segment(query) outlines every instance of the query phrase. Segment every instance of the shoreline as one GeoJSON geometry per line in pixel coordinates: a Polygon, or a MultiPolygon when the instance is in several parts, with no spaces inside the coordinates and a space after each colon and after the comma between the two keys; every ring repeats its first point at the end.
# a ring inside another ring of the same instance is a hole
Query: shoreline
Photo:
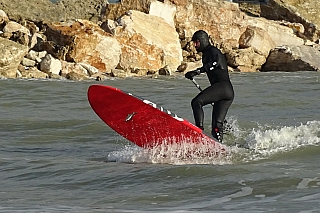
{"type": "MultiPolygon", "coordinates": [[[[9,0],[4,0],[3,6],[8,9],[9,13],[0,9],[0,44],[2,48],[8,50],[1,55],[0,76],[11,78],[64,78],[72,80],[102,79],[107,76],[124,78],[134,76],[142,76],[175,75],[177,71],[182,74],[188,71],[201,67],[201,57],[192,46],[191,36],[195,29],[201,27],[210,34],[213,44],[220,49],[226,55],[230,72],[305,71],[320,71],[320,46],[317,28],[313,29],[314,34],[308,35],[309,31],[305,27],[305,19],[301,17],[301,22],[276,21],[256,16],[251,16],[245,13],[240,9],[238,4],[222,1],[201,0],[203,4],[196,10],[189,5],[197,5],[192,1],[188,5],[156,2],[152,2],[147,6],[129,1],[124,1],[120,4],[113,4],[101,5],[100,0],[93,0],[97,7],[73,5],[73,10],[64,18],[68,20],[59,22],[47,20],[48,15],[53,18],[49,13],[32,21],[33,13],[24,13],[15,9],[9,0]],[[216,17],[202,15],[199,19],[197,14],[205,14],[208,9],[217,11],[216,17]],[[77,16],[84,19],[74,19],[74,13],[78,9],[77,16]],[[94,14],[91,18],[85,19],[89,13],[94,14]],[[226,18],[219,21],[220,15],[226,18]],[[196,23],[189,26],[185,23],[196,23]],[[163,11],[160,15],[158,11],[163,11]],[[17,11],[20,15],[16,16],[17,11]]],[[[274,0],[265,5],[260,5],[260,15],[269,8],[275,9],[279,6],[274,0]]],[[[56,10],[66,11],[69,6],[59,4],[61,8],[56,10]]],[[[47,11],[46,6],[39,4],[39,10],[47,11]]],[[[32,2],[40,2],[43,0],[32,0],[32,2]]],[[[21,8],[28,7],[22,3],[21,8]]]]}

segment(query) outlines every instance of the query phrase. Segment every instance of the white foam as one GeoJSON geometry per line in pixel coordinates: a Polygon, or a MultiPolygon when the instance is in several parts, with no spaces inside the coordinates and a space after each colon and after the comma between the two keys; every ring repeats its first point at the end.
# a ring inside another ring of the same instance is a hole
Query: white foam
{"type": "Polygon", "coordinates": [[[299,147],[309,145],[315,145],[320,143],[320,139],[319,135],[320,131],[320,121],[310,121],[305,124],[300,124],[302,125],[296,127],[294,126],[286,126],[278,128],[266,129],[260,129],[255,130],[254,128],[248,138],[248,144],[249,148],[268,155],[282,151],[290,151],[299,147]]]}
{"type": "Polygon", "coordinates": [[[310,187],[310,183],[313,182],[317,182],[317,184],[315,186],[319,184],[320,182],[317,181],[320,181],[320,178],[316,177],[314,178],[303,178],[301,182],[298,184],[297,189],[305,189],[310,187]]]}
{"type": "Polygon", "coordinates": [[[206,142],[196,143],[181,142],[168,145],[164,144],[155,147],[151,149],[145,149],[135,146],[135,145],[123,147],[120,151],[116,151],[109,153],[108,157],[108,161],[122,162],[133,163],[154,163],[182,165],[187,164],[230,164],[231,154],[230,150],[226,149],[222,150],[219,145],[215,145],[214,143],[204,143],[206,142]]]}
{"type": "Polygon", "coordinates": [[[225,135],[225,143],[231,145],[223,152],[220,150],[213,151],[217,147],[213,147],[213,144],[199,143],[181,142],[170,145],[166,145],[158,146],[152,149],[144,149],[134,145],[123,147],[121,150],[112,152],[108,155],[108,161],[135,163],[155,163],[181,165],[190,164],[215,164],[219,165],[228,164],[232,164],[236,162],[247,162],[267,158],[279,152],[289,152],[302,146],[319,145],[320,141],[320,121],[310,121],[305,124],[300,124],[300,126],[293,126],[273,127],[268,125],[262,126],[258,126],[253,129],[241,129],[236,119],[229,118],[227,122],[232,123],[232,128],[229,135],[225,135]],[[240,148],[236,145],[241,141],[246,142],[245,148],[240,148]]]}

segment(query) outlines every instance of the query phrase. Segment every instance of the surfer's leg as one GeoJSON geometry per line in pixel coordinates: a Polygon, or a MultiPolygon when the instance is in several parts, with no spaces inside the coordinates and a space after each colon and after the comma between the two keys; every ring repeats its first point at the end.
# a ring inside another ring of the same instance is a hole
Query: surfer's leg
{"type": "Polygon", "coordinates": [[[220,142],[222,142],[223,138],[223,126],[226,115],[229,108],[233,100],[232,99],[230,100],[222,100],[215,103],[215,107],[214,114],[212,122],[212,133],[213,137],[217,139],[220,142]]]}
{"type": "Polygon", "coordinates": [[[211,133],[214,138],[219,142],[222,142],[223,136],[221,129],[223,128],[220,122],[217,118],[217,114],[219,111],[219,102],[217,102],[213,105],[212,114],[212,131],[211,133]]]}
{"type": "Polygon", "coordinates": [[[214,104],[212,108],[212,121],[211,119],[212,123],[212,127],[214,127],[216,124],[215,110],[216,105],[214,104]]]}
{"type": "Polygon", "coordinates": [[[204,117],[203,106],[203,102],[201,97],[201,93],[199,93],[193,100],[192,98],[191,105],[193,112],[195,123],[196,126],[203,130],[204,130],[203,123],[204,117]]]}
{"type": "Polygon", "coordinates": [[[204,130],[203,123],[204,119],[204,115],[203,106],[209,104],[210,104],[215,101],[213,100],[212,99],[212,94],[209,90],[205,89],[196,96],[191,102],[191,104],[194,116],[195,124],[195,125],[203,130],[204,130]]]}
{"type": "Polygon", "coordinates": [[[214,108],[212,116],[212,133],[213,137],[217,139],[220,142],[222,142],[223,136],[223,126],[225,122],[225,118],[227,114],[228,110],[232,103],[234,98],[234,92],[231,84],[228,84],[228,82],[224,82],[216,85],[219,85],[214,87],[213,86],[212,90],[216,95],[216,99],[214,103],[214,108]]]}

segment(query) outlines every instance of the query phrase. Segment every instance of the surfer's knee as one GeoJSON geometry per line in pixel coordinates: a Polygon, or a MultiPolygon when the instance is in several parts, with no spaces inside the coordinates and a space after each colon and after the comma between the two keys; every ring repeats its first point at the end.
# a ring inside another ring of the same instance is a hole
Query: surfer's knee
{"type": "Polygon", "coordinates": [[[201,99],[197,98],[193,98],[191,102],[191,105],[193,109],[196,108],[201,108],[203,105],[203,101],[201,99]]]}

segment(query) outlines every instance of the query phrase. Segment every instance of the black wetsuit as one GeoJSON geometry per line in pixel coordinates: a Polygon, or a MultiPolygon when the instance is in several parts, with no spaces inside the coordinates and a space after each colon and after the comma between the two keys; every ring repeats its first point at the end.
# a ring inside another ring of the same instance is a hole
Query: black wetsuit
{"type": "Polygon", "coordinates": [[[195,123],[198,127],[203,127],[204,113],[202,107],[208,104],[214,103],[212,114],[212,131],[218,131],[222,133],[223,125],[227,112],[234,98],[234,92],[233,87],[230,81],[229,76],[226,59],[219,49],[218,49],[210,44],[205,47],[203,51],[202,60],[203,66],[199,68],[201,73],[206,73],[210,82],[211,86],[208,87],[201,92],[192,100],[191,104],[193,111],[195,123]]]}

